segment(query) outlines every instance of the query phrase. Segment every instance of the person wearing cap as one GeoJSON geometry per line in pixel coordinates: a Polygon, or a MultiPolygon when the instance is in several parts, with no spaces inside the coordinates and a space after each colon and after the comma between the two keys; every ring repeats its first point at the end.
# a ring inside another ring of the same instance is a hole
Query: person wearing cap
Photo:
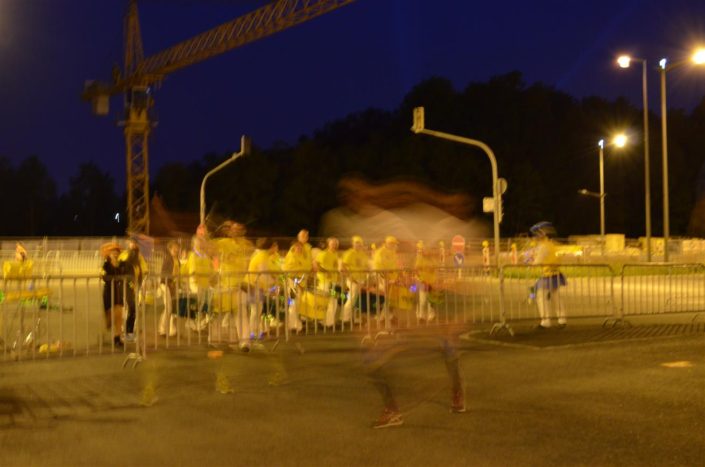
{"type": "Polygon", "coordinates": [[[247,310],[247,287],[246,274],[249,264],[249,258],[255,248],[245,236],[246,230],[244,225],[233,221],[226,221],[217,229],[217,237],[214,241],[220,282],[219,283],[221,293],[219,301],[220,311],[225,314],[220,324],[222,328],[229,328],[229,317],[233,312],[235,318],[239,343],[245,343],[249,341],[249,314],[247,310]]]}
{"type": "Polygon", "coordinates": [[[353,310],[357,303],[359,298],[361,286],[364,285],[367,279],[367,271],[369,267],[369,257],[365,251],[364,244],[362,237],[356,235],[352,237],[352,247],[344,252],[341,262],[341,271],[345,277],[345,281],[348,292],[346,301],[343,307],[343,314],[342,319],[343,323],[347,323],[351,321],[353,314],[353,310]]]}
{"type": "Polygon", "coordinates": [[[301,229],[297,235],[297,241],[301,243],[303,247],[303,254],[307,257],[308,261],[312,263],[313,259],[312,254],[312,247],[309,241],[309,231],[306,229],[301,229]]]}
{"type": "Polygon", "coordinates": [[[136,319],[136,306],[139,295],[142,282],[148,271],[148,267],[146,262],[140,251],[139,245],[135,237],[128,238],[128,248],[120,253],[118,260],[125,269],[125,273],[128,275],[127,280],[126,303],[127,301],[127,318],[125,324],[126,341],[130,342],[134,340],[134,327],[136,319]]]}
{"type": "Polygon", "coordinates": [[[416,278],[417,291],[419,295],[418,306],[416,314],[418,320],[429,322],[435,318],[435,312],[428,298],[433,286],[437,279],[437,265],[424,245],[423,241],[417,241],[417,252],[414,269],[416,278]]]}
{"type": "Polygon", "coordinates": [[[550,222],[545,221],[537,223],[529,230],[536,240],[536,245],[533,250],[533,264],[541,266],[541,277],[537,281],[534,288],[540,319],[539,330],[543,330],[551,327],[551,315],[556,315],[559,328],[565,327],[567,323],[565,305],[560,296],[560,288],[566,285],[566,278],[560,271],[558,266],[560,262],[557,252],[557,246],[552,239],[556,234],[555,229],[550,222]]]}
{"type": "Polygon", "coordinates": [[[202,331],[206,329],[210,320],[210,303],[212,296],[211,284],[214,279],[214,271],[212,258],[210,254],[208,242],[206,237],[196,235],[192,237],[192,247],[187,259],[187,271],[190,294],[195,295],[197,306],[196,319],[191,318],[187,323],[187,326],[194,331],[202,331]]]}
{"type": "Polygon", "coordinates": [[[109,333],[112,329],[112,338],[115,346],[122,346],[123,344],[120,338],[122,325],[124,302],[124,276],[128,272],[123,263],[119,261],[120,249],[119,245],[115,241],[101,246],[101,253],[104,259],[100,274],[102,280],[104,284],[102,297],[105,316],[106,329],[109,333]]]}
{"type": "Polygon", "coordinates": [[[298,240],[294,240],[284,259],[283,269],[287,274],[287,289],[289,293],[287,323],[289,329],[295,331],[301,331],[303,327],[298,312],[300,302],[308,276],[312,269],[311,255],[306,253],[304,245],[298,240]]]}
{"type": "Polygon", "coordinates": [[[324,325],[328,327],[335,325],[335,318],[337,311],[338,300],[337,293],[340,289],[339,270],[339,255],[338,251],[339,243],[338,239],[334,237],[329,237],[326,241],[326,248],[317,255],[314,261],[316,273],[316,289],[330,294],[324,325]]]}
{"type": "MultiPolygon", "coordinates": [[[[269,304],[269,298],[270,292],[274,291],[278,285],[277,278],[281,271],[278,244],[275,240],[268,238],[259,238],[256,243],[256,249],[249,262],[248,269],[249,306],[250,310],[249,324],[250,338],[261,336],[265,330],[262,312],[269,304]]],[[[250,345],[247,341],[247,347],[241,350],[248,350],[250,345]]],[[[275,324],[279,323],[273,320],[275,324]]]]}
{"type": "MultiPolygon", "coordinates": [[[[397,251],[398,247],[398,240],[393,236],[387,236],[383,244],[375,250],[372,261],[372,268],[376,273],[377,288],[380,293],[386,295],[391,285],[397,281],[401,266],[397,251]]],[[[385,300],[383,311],[378,317],[378,319],[384,319],[387,317],[391,319],[392,316],[388,309],[388,300],[385,300]]]]}
{"type": "Polygon", "coordinates": [[[490,265],[490,254],[489,241],[483,239],[482,244],[482,263],[485,268],[488,268],[490,265]]]}
{"type": "Polygon", "coordinates": [[[171,337],[175,336],[177,331],[176,314],[177,307],[178,289],[181,288],[180,279],[180,247],[178,241],[171,240],[167,243],[166,254],[162,263],[160,282],[160,287],[164,301],[164,308],[161,314],[158,326],[158,332],[160,336],[166,336],[167,334],[171,337]]]}

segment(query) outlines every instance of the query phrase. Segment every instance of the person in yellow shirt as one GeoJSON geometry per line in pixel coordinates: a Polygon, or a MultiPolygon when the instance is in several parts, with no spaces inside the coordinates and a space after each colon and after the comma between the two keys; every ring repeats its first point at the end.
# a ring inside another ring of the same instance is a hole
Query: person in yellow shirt
{"type": "MultiPolygon", "coordinates": [[[[393,236],[387,236],[384,243],[378,248],[374,252],[372,263],[372,268],[376,273],[377,290],[383,295],[387,295],[391,287],[398,279],[401,266],[397,251],[398,249],[398,240],[393,236]]],[[[386,322],[388,327],[392,315],[389,309],[389,297],[385,297],[385,301],[383,307],[383,311],[379,314],[377,318],[386,322]]]]}
{"type": "Polygon", "coordinates": [[[302,244],[303,253],[307,258],[309,262],[313,263],[312,252],[312,247],[309,241],[309,231],[306,229],[301,229],[297,235],[297,241],[302,244]]]}
{"type": "Polygon", "coordinates": [[[560,261],[556,253],[557,247],[552,239],[556,234],[554,227],[550,222],[542,221],[531,227],[530,232],[536,239],[536,245],[533,251],[533,263],[541,266],[541,278],[537,280],[534,289],[540,318],[539,331],[551,327],[551,315],[556,314],[559,328],[566,327],[567,319],[565,307],[560,295],[560,288],[567,284],[565,277],[560,271],[558,265],[560,261]]]}
{"type": "Polygon", "coordinates": [[[27,258],[28,256],[27,250],[21,242],[17,242],[16,244],[14,261],[5,261],[3,264],[3,279],[22,279],[31,278],[33,271],[33,262],[27,258]]]}
{"type": "Polygon", "coordinates": [[[283,269],[287,274],[287,289],[289,293],[287,323],[289,329],[299,332],[302,328],[302,323],[298,314],[298,305],[301,301],[308,274],[312,271],[312,264],[310,254],[306,253],[304,244],[297,240],[292,243],[292,244],[284,260],[283,269]]]}
{"type": "Polygon", "coordinates": [[[335,317],[337,312],[338,298],[337,294],[340,290],[339,265],[339,256],[338,252],[339,242],[337,238],[329,237],[326,241],[326,249],[316,256],[314,261],[316,265],[316,277],[317,289],[331,294],[325,318],[324,325],[328,327],[335,325],[335,317]]]}
{"type": "Polygon", "coordinates": [[[281,269],[278,252],[278,246],[277,242],[269,238],[259,238],[256,243],[256,249],[250,260],[248,268],[248,274],[250,313],[250,338],[262,336],[265,330],[262,312],[269,304],[269,298],[271,294],[278,285],[278,278],[281,269]]]}
{"type": "Polygon", "coordinates": [[[192,239],[192,248],[188,255],[187,264],[187,272],[189,280],[189,288],[190,294],[195,295],[197,306],[196,320],[191,319],[186,323],[193,331],[203,331],[207,327],[210,320],[210,302],[212,295],[211,284],[214,279],[214,271],[212,258],[209,253],[208,242],[203,236],[194,236],[192,239]]]}
{"type": "Polygon", "coordinates": [[[353,309],[357,304],[359,298],[361,286],[365,285],[367,278],[367,272],[369,268],[369,258],[365,250],[364,243],[362,237],[356,235],[352,237],[352,247],[345,252],[341,261],[341,270],[345,278],[346,284],[348,291],[347,299],[344,305],[342,320],[344,324],[350,322],[353,314],[353,309]]]}
{"type": "Polygon", "coordinates": [[[249,314],[247,310],[247,286],[246,275],[249,264],[249,260],[254,248],[251,242],[245,238],[246,229],[243,225],[233,221],[226,221],[219,227],[218,232],[219,238],[214,239],[214,245],[218,265],[220,294],[217,301],[219,309],[222,314],[221,327],[230,331],[230,315],[234,315],[236,329],[241,350],[245,351],[249,340],[249,314]]]}
{"type": "Polygon", "coordinates": [[[416,314],[418,320],[423,320],[430,323],[435,317],[435,312],[428,298],[430,292],[437,279],[437,265],[424,245],[422,240],[417,243],[417,252],[414,269],[418,294],[418,308],[416,314]]]}

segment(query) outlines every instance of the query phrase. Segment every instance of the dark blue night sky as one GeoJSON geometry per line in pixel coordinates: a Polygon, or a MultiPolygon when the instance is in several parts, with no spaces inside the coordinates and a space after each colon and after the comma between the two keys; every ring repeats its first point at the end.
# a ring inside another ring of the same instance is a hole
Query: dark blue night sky
{"type": "MultiPolygon", "coordinates": [[[[266,149],[279,141],[292,143],[329,121],[370,107],[394,109],[413,85],[430,76],[449,77],[459,89],[474,81],[515,70],[521,71],[528,85],[540,80],[576,97],[596,95],[611,99],[624,95],[641,107],[641,69],[621,70],[614,65],[613,57],[624,51],[647,59],[654,68],[664,55],[675,61],[686,57],[695,45],[705,45],[705,0],[591,1],[559,0],[481,2],[469,0],[359,0],[353,4],[299,26],[170,75],[156,94],[156,110],[160,120],[151,145],[151,172],[170,161],[193,161],[210,152],[222,153],[238,149],[240,134],[251,134],[255,145],[266,149]]],[[[113,64],[122,62],[122,17],[126,2],[122,0],[0,0],[0,154],[16,162],[35,154],[45,162],[63,190],[81,161],[94,161],[112,173],[119,189],[124,185],[125,153],[121,131],[114,125],[122,104],[114,97],[109,119],[94,117],[80,95],[85,79],[109,80],[113,64]]],[[[227,0],[144,0],[139,4],[145,56],[247,12],[268,2],[227,0]]],[[[668,98],[671,107],[693,108],[705,95],[705,70],[685,67],[669,74],[668,98]]],[[[658,110],[658,72],[649,73],[650,109],[658,110]]]]}

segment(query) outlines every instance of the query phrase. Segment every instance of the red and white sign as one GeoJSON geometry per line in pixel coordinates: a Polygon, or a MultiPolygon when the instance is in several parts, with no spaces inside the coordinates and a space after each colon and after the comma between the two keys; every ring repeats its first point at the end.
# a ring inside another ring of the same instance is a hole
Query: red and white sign
{"type": "Polygon", "coordinates": [[[454,235],[456,236],[452,237],[451,244],[451,249],[452,253],[464,253],[465,249],[465,240],[463,236],[459,235],[454,235]]]}

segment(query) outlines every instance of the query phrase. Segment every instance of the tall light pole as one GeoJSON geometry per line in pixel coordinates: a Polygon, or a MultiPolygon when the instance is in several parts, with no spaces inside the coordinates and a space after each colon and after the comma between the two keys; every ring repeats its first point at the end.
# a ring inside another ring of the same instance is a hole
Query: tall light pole
{"type": "MultiPolygon", "coordinates": [[[[598,142],[599,152],[599,179],[600,187],[598,193],[592,192],[584,188],[578,190],[578,193],[583,195],[596,197],[600,199],[600,235],[602,247],[604,251],[605,241],[605,199],[606,195],[605,191],[604,172],[604,154],[605,140],[601,138],[598,142]]],[[[627,144],[628,140],[627,136],[623,132],[613,137],[610,144],[619,148],[623,147],[627,144]]]]}
{"type": "Polygon", "coordinates": [[[605,201],[604,178],[604,139],[600,139],[598,142],[599,150],[599,166],[600,188],[599,192],[600,198],[600,230],[601,242],[603,250],[605,245],[605,201]]]}
{"type": "Polygon", "coordinates": [[[666,73],[689,62],[699,65],[705,64],[705,48],[700,48],[692,55],[690,60],[684,60],[669,65],[666,58],[659,60],[659,66],[661,94],[662,143],[663,187],[663,237],[664,261],[669,262],[669,252],[668,245],[670,233],[669,199],[668,176],[668,155],[667,132],[667,115],[666,92],[666,73]]]}
{"type": "Polygon", "coordinates": [[[232,154],[230,158],[217,166],[205,175],[202,181],[200,191],[200,224],[205,226],[205,185],[208,178],[241,156],[249,154],[250,150],[250,138],[244,135],[241,138],[241,144],[240,151],[232,154]]]}
{"type": "Polygon", "coordinates": [[[628,68],[631,61],[642,62],[642,87],[643,109],[644,162],[645,201],[645,233],[646,239],[647,261],[650,262],[652,258],[651,241],[652,230],[651,221],[651,203],[650,170],[649,137],[647,77],[647,61],[644,59],[631,57],[624,54],[617,59],[619,66],[623,68],[628,68]]]}

